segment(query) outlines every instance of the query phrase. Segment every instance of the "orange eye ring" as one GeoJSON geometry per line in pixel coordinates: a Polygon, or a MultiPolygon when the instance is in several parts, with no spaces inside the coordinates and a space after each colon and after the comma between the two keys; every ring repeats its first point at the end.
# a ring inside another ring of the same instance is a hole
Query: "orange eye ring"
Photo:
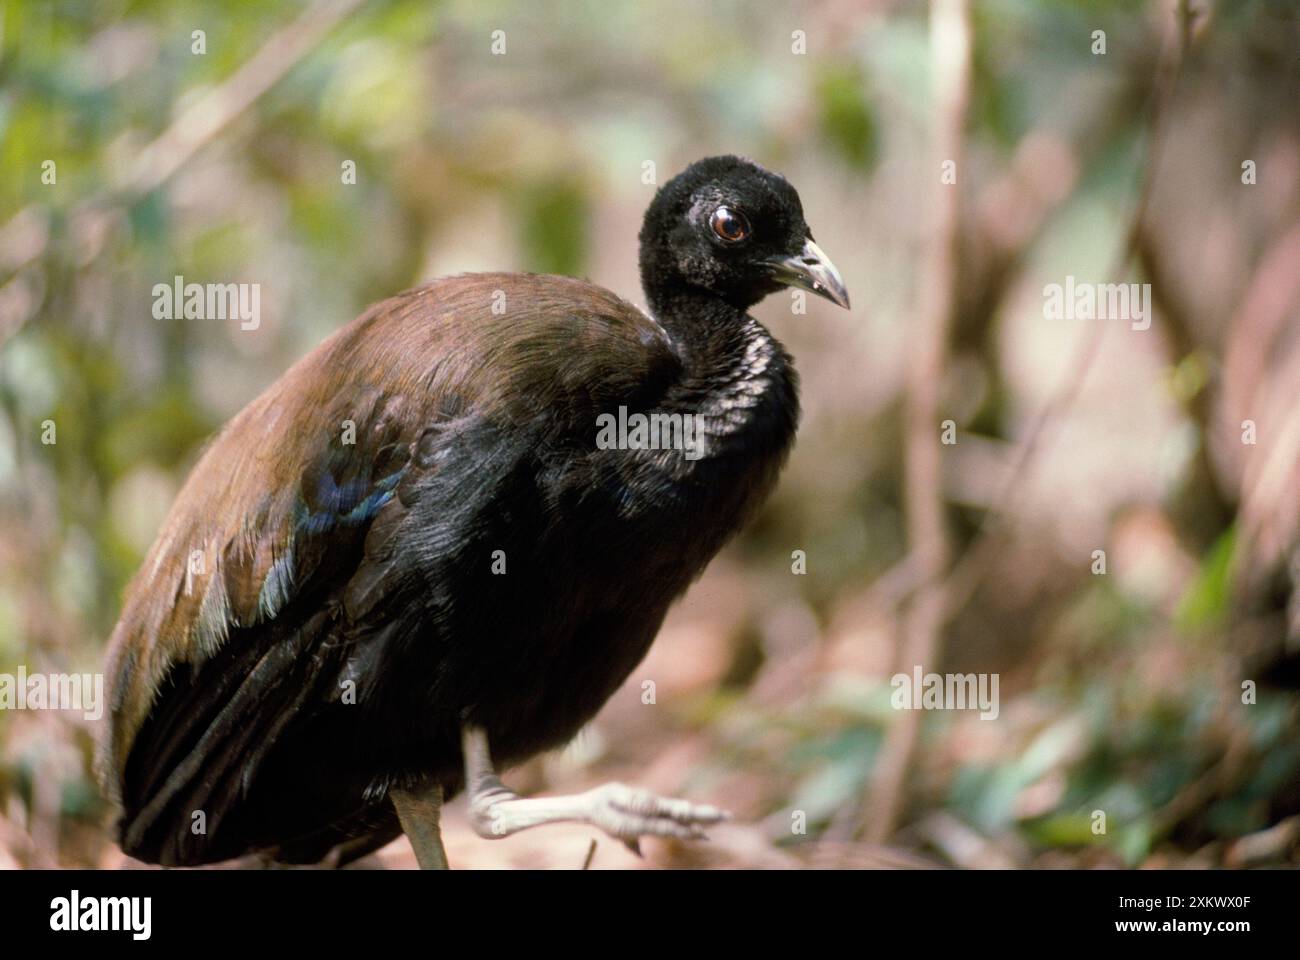
{"type": "Polygon", "coordinates": [[[739,243],[749,238],[751,231],[748,219],[740,211],[721,206],[714,210],[710,218],[710,226],[717,237],[727,243],[739,243]]]}

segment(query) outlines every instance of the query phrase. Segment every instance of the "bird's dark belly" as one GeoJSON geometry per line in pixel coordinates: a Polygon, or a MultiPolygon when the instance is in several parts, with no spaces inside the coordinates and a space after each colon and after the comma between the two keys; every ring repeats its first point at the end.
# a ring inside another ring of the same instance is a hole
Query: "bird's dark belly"
{"type": "MultiPolygon", "coordinates": [[[[614,503],[589,498],[584,508],[566,510],[564,523],[551,526],[518,519],[499,534],[496,572],[489,554],[468,565],[457,587],[461,601],[448,631],[451,636],[477,638],[474,643],[459,642],[430,698],[434,704],[457,703],[457,717],[437,709],[443,728],[437,738],[444,743],[456,734],[461,719],[485,727],[497,762],[510,764],[564,744],[589,722],[648,652],[669,607],[707,563],[724,538],[702,536],[696,521],[709,504],[683,496],[674,510],[620,513],[614,503]]],[[[453,777],[459,773],[459,750],[454,753],[453,777]]]]}
{"type": "MultiPolygon", "coordinates": [[[[588,470],[580,476],[554,475],[534,464],[508,501],[515,506],[508,513],[474,516],[474,534],[463,530],[452,542],[474,544],[473,548],[440,560],[427,581],[438,586],[439,596],[416,608],[402,668],[383,672],[394,678],[392,702],[405,716],[387,713],[385,720],[398,730],[419,729],[419,736],[406,740],[398,766],[412,776],[425,772],[454,788],[460,777],[459,727],[467,721],[486,728],[494,759],[505,766],[566,743],[595,715],[647,653],[672,602],[684,592],[771,484],[729,484],[726,474],[679,486],[660,481],[651,492],[639,478],[588,470]],[[428,676],[419,700],[410,700],[411,677],[428,676]]],[[[747,475],[775,476],[761,464],[747,475]]],[[[725,473],[742,472],[733,462],[725,473]]]]}
{"type": "MultiPolygon", "coordinates": [[[[314,701],[279,724],[280,733],[245,790],[223,817],[222,830],[202,847],[165,854],[174,862],[202,862],[270,846],[283,858],[312,860],[348,837],[385,837],[397,828],[386,795],[390,788],[438,781],[452,794],[462,787],[461,726],[468,721],[486,729],[494,760],[505,767],[566,743],[593,717],[644,657],[669,609],[771,484],[735,484],[722,474],[677,490],[660,485],[651,496],[624,494],[625,475],[551,476],[537,463],[522,462],[508,489],[484,489],[482,510],[470,504],[447,529],[436,553],[415,540],[398,545],[414,562],[400,578],[403,584],[363,621],[352,620],[339,597],[300,597],[304,610],[317,610],[312,638],[294,624],[308,619],[292,607],[282,612],[279,643],[299,637],[339,663],[336,690],[353,682],[355,700],[314,701]]],[[[230,673],[228,659],[260,644],[235,637],[205,671],[230,673]]],[[[249,717],[249,724],[271,728],[275,720],[249,717]]],[[[776,467],[760,464],[759,477],[774,476],[776,467]]],[[[239,765],[238,755],[208,761],[239,765]]],[[[158,829],[185,831],[161,820],[158,829]]]]}
{"type": "Polygon", "coordinates": [[[503,768],[567,743],[603,706],[646,654],[670,605],[698,571],[681,564],[683,554],[701,555],[700,544],[686,545],[687,532],[669,517],[654,525],[627,524],[619,541],[604,547],[582,535],[583,525],[565,524],[563,539],[520,536],[497,539],[506,555],[506,573],[492,574],[489,550],[482,565],[469,563],[449,585],[460,597],[452,615],[428,617],[413,608],[388,627],[382,687],[368,691],[358,706],[338,706],[296,727],[267,766],[239,821],[248,848],[275,846],[281,859],[314,861],[345,837],[390,832],[397,829],[385,797],[389,788],[439,781],[450,796],[463,785],[460,726],[467,721],[486,728],[494,761],[503,768]],[[394,641],[400,631],[409,632],[409,644],[394,641]]]}

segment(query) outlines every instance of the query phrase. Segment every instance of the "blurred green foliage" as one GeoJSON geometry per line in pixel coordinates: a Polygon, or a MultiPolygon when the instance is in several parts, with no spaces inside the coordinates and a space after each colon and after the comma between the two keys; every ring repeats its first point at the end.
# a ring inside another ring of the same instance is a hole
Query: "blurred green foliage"
{"type": "MultiPolygon", "coordinates": [[[[851,318],[789,316],[787,301],[760,308],[799,359],[808,403],[799,449],[773,502],[727,557],[753,587],[710,623],[725,636],[723,664],[672,716],[711,739],[702,777],[755,771],[763,781],[748,811],[784,849],[852,831],[891,723],[887,656],[846,665],[835,656],[887,647],[895,635],[875,624],[880,600],[871,588],[907,555],[900,464],[903,350],[914,316],[927,175],[918,174],[931,126],[926,6],[908,2],[842,7],[778,3],[532,4],[390,0],[365,4],[154,191],[124,193],[125,172],[203,95],[223,85],[306,5],[146,0],[30,0],[0,7],[0,588],[0,668],[96,669],[121,596],[205,438],[313,345],[376,299],[450,271],[514,269],[588,276],[636,300],[635,237],[654,185],[641,181],[648,160],[662,182],[691,159],[717,151],[750,154],[792,178],[822,244],[842,267],[860,311],[851,318]],[[232,324],[153,320],[150,290],[174,278],[261,283],[264,326],[251,337],[232,324]],[[779,644],[781,615],[807,626],[817,658],[779,644]],[[792,543],[808,551],[810,576],[786,576],[792,543]],[[790,810],[807,813],[809,836],[790,835],[790,810]],[[490,52],[495,29],[506,30],[507,55],[490,52]],[[206,31],[206,54],[191,53],[192,31],[206,31]],[[806,32],[807,56],[791,52],[794,30],[806,32]],[[45,421],[57,424],[57,444],[40,442],[45,421]],[[42,183],[44,161],[57,162],[57,183],[42,183]]],[[[1226,842],[1275,823],[1300,775],[1294,699],[1281,693],[1224,720],[1236,529],[1229,526],[1168,597],[1146,594],[1121,577],[1095,579],[1039,527],[1022,530],[1026,543],[997,573],[1014,569],[1031,585],[981,590],[961,617],[949,649],[1007,677],[996,737],[975,718],[927,717],[908,825],[940,809],[1027,863],[1045,851],[1124,865],[1226,842]],[[1225,757],[1233,726],[1249,741],[1228,785],[1187,810],[1173,806],[1225,757]],[[1093,833],[1095,809],[1107,811],[1109,832],[1093,833]]],[[[1116,252],[1115,227],[1133,196],[1155,40],[1144,4],[994,0],[976,3],[967,216],[978,214],[977,189],[1011,167],[1027,135],[1086,132],[1076,199],[1063,204],[1059,228],[1016,263],[1108,264],[1116,252]],[[1095,28],[1109,31],[1107,60],[1088,53],[1095,28]]],[[[32,808],[42,765],[67,746],[79,763],[57,781],[65,818],[92,824],[104,815],[88,771],[85,729],[50,731],[0,712],[0,809],[32,808]]],[[[961,372],[980,384],[962,428],[993,443],[1011,437],[1040,395],[1004,361],[998,326],[1013,309],[982,301],[964,337],[961,372]]],[[[1264,48],[1271,7],[1222,3],[1213,30],[1229,50],[1264,48]]],[[[1191,400],[1216,368],[1211,347],[1197,354],[1194,385],[1179,396],[1191,400]]],[[[939,860],[951,856],[921,830],[905,841],[939,860]]],[[[962,500],[957,531],[969,538],[979,506],[962,500]]],[[[101,848],[64,849],[67,862],[98,862],[101,848]]],[[[986,243],[962,267],[973,275],[986,243]]]]}

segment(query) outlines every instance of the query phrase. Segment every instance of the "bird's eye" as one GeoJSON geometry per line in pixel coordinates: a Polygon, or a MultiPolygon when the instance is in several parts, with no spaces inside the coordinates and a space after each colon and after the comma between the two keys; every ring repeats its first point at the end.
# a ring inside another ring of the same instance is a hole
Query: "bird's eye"
{"type": "Polygon", "coordinates": [[[751,231],[750,225],[744,214],[726,207],[718,207],[713,213],[710,219],[710,224],[715,234],[724,241],[730,243],[737,243],[748,238],[751,231]]]}

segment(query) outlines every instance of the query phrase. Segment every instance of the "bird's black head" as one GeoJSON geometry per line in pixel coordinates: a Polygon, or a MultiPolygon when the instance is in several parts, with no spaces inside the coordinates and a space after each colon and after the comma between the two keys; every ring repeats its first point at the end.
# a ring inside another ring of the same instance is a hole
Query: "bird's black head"
{"type": "Polygon", "coordinates": [[[705,290],[743,310],[784,286],[799,286],[847,308],[848,294],[836,268],[813,241],[797,193],[787,180],[742,157],[722,156],[699,160],[659,189],[647,212],[640,235],[642,284],[653,308],[679,291],[705,290]]]}

